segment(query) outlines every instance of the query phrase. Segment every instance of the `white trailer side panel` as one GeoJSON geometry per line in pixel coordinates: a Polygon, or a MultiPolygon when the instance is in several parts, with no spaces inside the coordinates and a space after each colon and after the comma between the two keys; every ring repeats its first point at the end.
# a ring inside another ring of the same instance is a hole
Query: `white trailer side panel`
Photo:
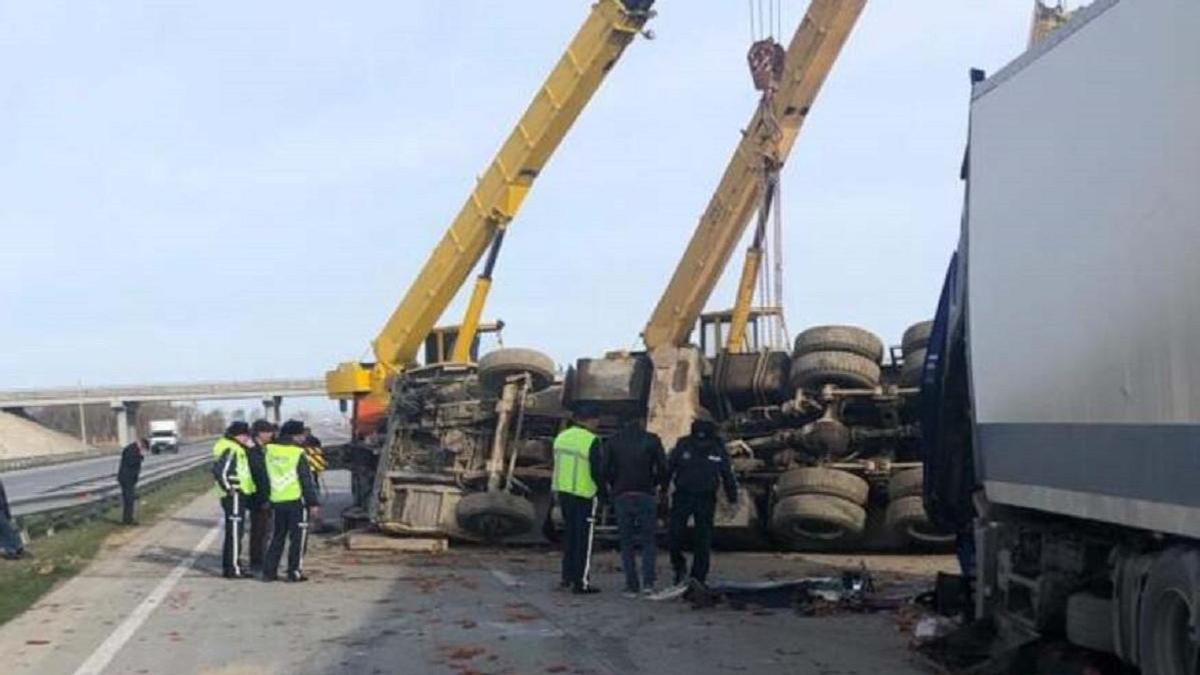
{"type": "Polygon", "coordinates": [[[1200,37],[1200,0],[1101,0],[1054,43],[1024,57],[977,87],[972,105],[967,236],[969,344],[979,472],[993,501],[1200,537],[1200,37]]]}

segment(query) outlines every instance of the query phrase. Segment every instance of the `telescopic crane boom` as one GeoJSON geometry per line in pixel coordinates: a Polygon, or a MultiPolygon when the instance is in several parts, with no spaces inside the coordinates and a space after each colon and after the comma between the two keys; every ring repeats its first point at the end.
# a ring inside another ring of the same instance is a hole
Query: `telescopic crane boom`
{"type": "MultiPolygon", "coordinates": [[[[703,309],[752,217],[763,201],[764,166],[777,170],[787,159],[810,109],[865,5],[867,0],[813,0],[787,49],[781,79],[769,100],[753,116],[672,277],[643,332],[644,343],[651,352],[661,347],[679,347],[685,345],[703,309]]],[[[752,294],[739,293],[738,303],[750,303],[752,294]]],[[[753,289],[753,278],[747,288],[753,289]]]]}
{"type": "Polygon", "coordinates": [[[388,376],[401,372],[414,363],[423,342],[483,255],[492,248],[488,266],[479,277],[456,341],[454,360],[467,360],[490,284],[492,267],[504,233],[544,166],[624,51],[652,16],[653,0],[597,0],[584,23],[483,175],[407,292],[373,342],[374,364],[343,363],[326,375],[327,392],[334,399],[353,399],[369,395],[386,398],[388,376]]]}

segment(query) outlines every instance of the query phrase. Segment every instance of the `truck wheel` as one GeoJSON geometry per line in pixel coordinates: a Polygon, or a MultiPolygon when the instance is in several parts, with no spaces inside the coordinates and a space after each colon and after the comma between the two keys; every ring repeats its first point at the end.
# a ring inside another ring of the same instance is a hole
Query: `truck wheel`
{"type": "Polygon", "coordinates": [[[836,497],[857,505],[866,504],[869,486],[865,480],[853,474],[839,470],[818,467],[794,469],[781,475],[775,485],[775,493],[781,502],[790,497],[801,495],[820,495],[836,497]]]}
{"type": "Polygon", "coordinates": [[[875,363],[881,362],[884,350],[882,341],[871,332],[854,326],[829,325],[810,328],[800,333],[795,339],[793,355],[797,357],[810,353],[830,351],[856,354],[868,359],[875,363]]]}
{"type": "Polygon", "coordinates": [[[909,469],[893,473],[888,482],[888,498],[893,501],[904,497],[917,496],[923,496],[923,469],[909,469]]]}
{"type": "Polygon", "coordinates": [[[1114,652],[1114,628],[1113,603],[1110,598],[1094,595],[1090,593],[1083,592],[1073,594],[1067,599],[1066,618],[1066,632],[1068,641],[1075,645],[1089,649],[1109,653],[1114,652]]]}
{"type": "Polygon", "coordinates": [[[852,541],[862,533],[866,519],[866,512],[861,506],[841,498],[817,494],[789,496],[775,504],[771,514],[770,527],[772,534],[793,547],[802,548],[808,543],[825,546],[835,543],[852,541]]]}
{"type": "Polygon", "coordinates": [[[916,544],[939,546],[954,542],[956,535],[938,530],[930,521],[923,505],[922,496],[908,496],[892,500],[888,505],[885,518],[887,527],[910,542],[916,544]]]}
{"type": "Polygon", "coordinates": [[[1194,673],[1197,644],[1191,635],[1190,625],[1195,619],[1197,609],[1195,599],[1200,591],[1200,554],[1192,550],[1176,548],[1162,553],[1151,568],[1143,595],[1139,625],[1140,664],[1142,675],[1190,675],[1194,673]]]}
{"type": "Polygon", "coordinates": [[[834,351],[821,351],[803,354],[794,360],[789,381],[794,389],[817,390],[826,385],[832,385],[845,388],[857,388],[872,389],[878,385],[880,377],[880,366],[875,362],[859,354],[834,351]]]}
{"type": "Polygon", "coordinates": [[[476,492],[464,496],[456,505],[456,516],[460,527],[489,541],[495,541],[529,532],[533,527],[536,515],[534,505],[527,500],[507,492],[476,492]]]}
{"type": "Polygon", "coordinates": [[[903,354],[907,355],[917,350],[926,349],[930,338],[933,325],[933,321],[924,321],[911,325],[903,334],[901,347],[903,354]]]}
{"type": "Polygon", "coordinates": [[[478,375],[480,382],[489,393],[500,393],[508,377],[527,373],[531,376],[533,393],[549,387],[554,381],[556,369],[554,361],[543,353],[531,349],[517,348],[506,348],[490,352],[481,357],[478,363],[478,375]]]}
{"type": "Polygon", "coordinates": [[[910,353],[906,352],[900,376],[900,384],[904,387],[920,387],[924,370],[924,365],[926,354],[926,349],[918,349],[910,353]]]}

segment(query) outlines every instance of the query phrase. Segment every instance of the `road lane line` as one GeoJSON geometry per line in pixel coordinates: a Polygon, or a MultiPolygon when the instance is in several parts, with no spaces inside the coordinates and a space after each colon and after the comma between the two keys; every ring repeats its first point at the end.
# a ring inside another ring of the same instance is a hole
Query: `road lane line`
{"type": "Polygon", "coordinates": [[[219,526],[215,526],[206,533],[187,558],[180,562],[97,648],[84,663],[75,671],[75,675],[99,675],[109,664],[119,651],[131,638],[152,613],[166,598],[173,588],[203,552],[214,542],[220,531],[219,526]]]}

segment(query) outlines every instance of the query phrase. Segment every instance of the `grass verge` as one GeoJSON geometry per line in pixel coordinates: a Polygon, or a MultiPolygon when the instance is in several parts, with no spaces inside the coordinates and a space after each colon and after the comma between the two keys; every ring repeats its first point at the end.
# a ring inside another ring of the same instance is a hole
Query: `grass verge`
{"type": "MultiPolygon", "coordinates": [[[[98,517],[69,528],[57,527],[53,535],[31,541],[25,558],[15,561],[0,560],[0,625],[19,615],[57,584],[70,578],[83,569],[95,556],[108,536],[124,528],[120,523],[120,506],[102,511],[98,517]]],[[[170,513],[211,488],[212,479],[207,467],[199,467],[178,476],[139,498],[137,516],[143,527],[170,513]]]]}

